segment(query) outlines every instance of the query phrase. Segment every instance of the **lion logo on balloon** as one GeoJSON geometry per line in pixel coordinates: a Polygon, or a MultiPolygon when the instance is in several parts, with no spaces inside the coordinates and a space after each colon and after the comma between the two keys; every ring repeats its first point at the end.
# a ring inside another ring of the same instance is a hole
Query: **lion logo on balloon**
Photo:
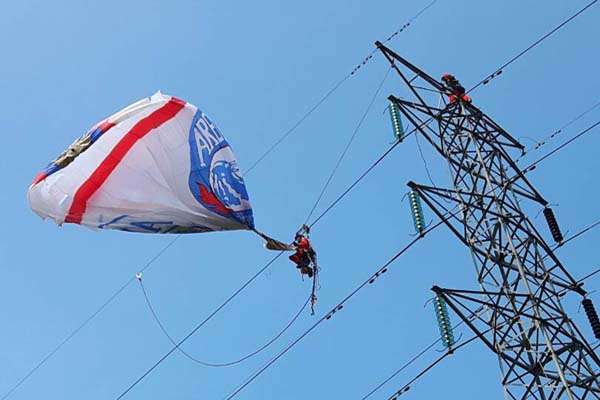
{"type": "Polygon", "coordinates": [[[224,217],[232,219],[252,229],[254,228],[253,216],[248,194],[236,161],[231,148],[218,129],[202,111],[198,110],[195,114],[189,134],[190,156],[191,166],[188,184],[193,196],[202,206],[215,213],[224,217]]]}

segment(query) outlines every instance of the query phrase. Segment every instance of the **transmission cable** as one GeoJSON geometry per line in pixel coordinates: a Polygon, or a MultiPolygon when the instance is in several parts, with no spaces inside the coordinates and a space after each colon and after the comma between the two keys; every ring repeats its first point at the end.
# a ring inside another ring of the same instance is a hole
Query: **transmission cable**
{"type": "MultiPolygon", "coordinates": [[[[360,400],[365,400],[372,396],[376,392],[388,383],[400,373],[414,363],[439,343],[443,340],[439,337],[423,349],[385,379],[364,396],[360,400]]],[[[588,274],[576,281],[577,285],[583,282],[600,272],[600,268],[597,269],[588,274]]],[[[452,327],[452,331],[456,329],[466,322],[462,319],[452,327]]],[[[477,315],[484,307],[480,307],[479,309],[474,311],[468,318],[471,319],[477,315]]],[[[559,294],[560,296],[568,291],[567,289],[563,289],[559,294]]],[[[574,236],[573,238],[585,232],[585,230],[574,236]]],[[[599,220],[597,224],[600,224],[599,220]]]]}
{"type": "Polygon", "coordinates": [[[134,387],[174,352],[212,318],[248,286],[274,263],[284,252],[280,252],[268,262],[249,279],[214,310],[191,330],[184,338],[179,341],[175,345],[138,378],[124,391],[117,397],[117,400],[123,397],[134,387]]]}
{"type": "Polygon", "coordinates": [[[304,224],[308,223],[330,184],[357,135],[380,92],[392,68],[390,66],[387,70],[383,78],[378,86],[367,107],[358,122],[332,170],[320,192],[305,221],[304,224]]]}
{"type": "Polygon", "coordinates": [[[533,147],[524,151],[522,155],[514,161],[519,162],[526,155],[530,153],[539,149],[548,144],[549,141],[553,139],[564,131],[568,127],[582,118],[591,112],[599,106],[600,106],[600,100],[598,102],[573,118],[559,128],[554,131],[549,135],[545,137],[538,141],[534,140],[537,143],[533,147]]]}
{"type": "Polygon", "coordinates": [[[534,48],[574,19],[595,4],[599,0],[593,0],[577,12],[562,22],[550,31],[538,39],[525,49],[520,52],[514,56],[481,81],[471,88],[468,92],[470,92],[482,85],[485,85],[498,76],[502,73],[504,69],[534,48]]]}
{"type": "MultiPolygon", "coordinates": [[[[419,372],[416,376],[404,385],[397,391],[393,395],[388,398],[388,400],[395,400],[402,394],[409,390],[412,384],[419,379],[442,361],[447,357],[453,353],[447,350],[444,354],[439,357],[425,368],[419,372]]],[[[479,335],[474,335],[466,341],[464,341],[460,344],[456,345],[453,349],[455,351],[463,347],[479,338],[479,335]]],[[[483,334],[490,332],[491,328],[481,333],[483,334]]]]}
{"type": "Polygon", "coordinates": [[[560,145],[540,158],[533,162],[525,168],[523,170],[523,174],[531,171],[537,167],[537,164],[553,155],[567,146],[579,138],[590,132],[594,128],[600,124],[600,119],[598,121],[581,131],[570,139],[560,145]]]}
{"type": "Polygon", "coordinates": [[[600,219],[593,223],[576,233],[564,240],[560,243],[556,245],[556,249],[563,246],[567,243],[586,233],[599,225],[600,225],[600,219]]]}
{"type": "Polygon", "coordinates": [[[244,383],[239,386],[230,394],[225,399],[230,400],[236,396],[246,387],[256,379],[272,365],[289,351],[323,322],[330,319],[334,314],[343,309],[345,303],[354,296],[366,286],[373,283],[379,277],[387,271],[389,266],[429,233],[441,225],[450,218],[451,218],[461,211],[459,210],[446,216],[436,223],[431,225],[394,255],[387,261],[372,275],[353,290],[334,307],[300,335],[275,356],[248,378],[244,383]]]}
{"type": "Polygon", "coordinates": [[[209,367],[227,367],[237,365],[254,356],[260,353],[267,348],[283,335],[294,323],[305,309],[311,300],[311,296],[310,295],[304,303],[289,322],[272,338],[255,350],[237,359],[227,362],[207,362],[199,359],[193,356],[180,347],[169,333],[160,319],[150,300],[149,296],[140,276],[138,281],[148,307],[155,321],[163,333],[168,339],[172,345],[176,346],[180,353],[193,362],[209,367]]]}
{"type": "MultiPolygon", "coordinates": [[[[126,281],[103,303],[89,316],[81,323],[56,346],[20,379],[4,394],[0,400],[5,400],[28,379],[65,345],[84,328],[125,290],[136,278],[132,277],[126,281]]],[[[140,271],[145,271],[164,253],[179,239],[181,235],[177,235],[157,252],[143,267],[140,271]]]]}
{"type": "MultiPolygon", "coordinates": [[[[487,84],[492,79],[501,73],[502,70],[514,62],[565,25],[597,2],[599,0],[593,0],[575,14],[564,21],[548,33],[537,40],[527,48],[511,58],[500,67],[492,74],[478,83],[467,92],[473,91],[483,84],[487,84]]],[[[396,141],[365,173],[358,179],[357,183],[373,168],[389,154],[400,142],[396,141]]],[[[415,128],[405,135],[404,140],[421,128],[430,124],[435,119],[431,117],[419,125],[419,127],[415,128]]],[[[331,207],[344,197],[346,193],[350,191],[355,186],[351,185],[330,207],[331,207]]],[[[322,215],[316,218],[310,225],[311,227],[317,223],[322,216],[328,212],[330,208],[327,208],[322,215]]]]}
{"type": "MultiPolygon", "coordinates": [[[[412,379],[404,385],[397,391],[388,398],[388,400],[397,400],[399,396],[408,391],[413,383],[419,379],[448,356],[458,349],[463,347],[489,332],[494,328],[489,328],[484,331],[473,336],[469,339],[458,345],[453,347],[453,351],[447,351],[422,370],[412,379]]],[[[600,272],[600,268],[577,281],[577,283],[581,283],[598,272],[600,272]]],[[[563,291],[558,293],[558,296],[561,296],[561,293],[565,293],[568,289],[563,289],[563,291]]],[[[475,316],[478,312],[477,310],[470,315],[475,316]]],[[[373,392],[363,398],[362,400],[366,399],[373,392]]],[[[461,321],[462,324],[465,321],[461,321]]],[[[497,326],[493,327],[497,329],[497,326]]]]}
{"type": "MultiPolygon", "coordinates": [[[[339,89],[339,87],[353,76],[372,59],[377,49],[374,49],[364,58],[362,62],[356,65],[353,70],[332,86],[333,87],[322,97],[294,124],[286,131],[270,146],[260,155],[257,159],[243,174],[245,176],[249,173],[270,154],[288,137],[314,112],[335,92],[339,89]]],[[[385,42],[389,42],[396,36],[403,32],[407,28],[426,11],[435,4],[439,0],[434,0],[420,10],[403,25],[385,40],[385,42]]]]}

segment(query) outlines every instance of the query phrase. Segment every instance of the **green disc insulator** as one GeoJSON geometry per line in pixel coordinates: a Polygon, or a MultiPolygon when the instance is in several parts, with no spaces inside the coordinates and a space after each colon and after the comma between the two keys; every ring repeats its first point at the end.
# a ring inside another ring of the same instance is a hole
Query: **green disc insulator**
{"type": "Polygon", "coordinates": [[[418,193],[411,190],[409,193],[409,198],[411,210],[412,215],[415,228],[418,233],[422,233],[425,229],[425,225],[424,221],[423,214],[420,197],[418,193]]]}
{"type": "Polygon", "coordinates": [[[446,303],[444,299],[439,296],[434,297],[434,306],[437,322],[438,320],[439,329],[442,343],[450,350],[455,343],[454,335],[452,326],[450,321],[446,303]]]}
{"type": "Polygon", "coordinates": [[[398,141],[402,141],[404,137],[404,129],[402,124],[401,115],[399,108],[394,102],[390,101],[389,110],[391,120],[393,129],[394,135],[398,141]]]}

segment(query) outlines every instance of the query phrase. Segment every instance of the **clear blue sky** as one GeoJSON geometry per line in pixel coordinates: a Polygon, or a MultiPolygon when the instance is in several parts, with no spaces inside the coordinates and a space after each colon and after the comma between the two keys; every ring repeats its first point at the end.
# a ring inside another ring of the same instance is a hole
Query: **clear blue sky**
{"type": "MultiPolygon", "coordinates": [[[[248,166],[338,80],[363,59],[376,39],[384,39],[429,1],[236,2],[204,1],[22,1],[5,2],[0,18],[0,89],[0,114],[4,153],[0,160],[3,183],[0,200],[4,212],[0,256],[0,395],[5,392],[173,237],[90,230],[41,221],[28,207],[25,194],[32,177],[90,125],[128,104],[159,89],[197,104],[213,118],[232,145],[243,168],[248,166]]],[[[241,399],[357,399],[438,335],[431,308],[424,308],[432,286],[475,288],[474,269],[467,251],[444,229],[439,229],[399,260],[385,277],[350,301],[342,312],[316,330],[242,393],[241,399]]],[[[529,138],[542,138],[599,99],[600,9],[597,5],[474,94],[474,101],[528,146],[529,138]]],[[[451,70],[469,87],[585,3],[579,0],[570,2],[441,0],[390,45],[436,76],[451,70]]],[[[315,229],[313,239],[323,268],[317,315],[325,312],[409,240],[413,230],[407,204],[401,201],[408,181],[427,182],[413,138],[404,143],[315,229]]],[[[313,115],[281,147],[246,178],[259,229],[288,239],[301,223],[387,67],[378,55],[313,115]]],[[[113,399],[170,347],[146,309],[140,288],[132,284],[102,313],[12,395],[11,399],[113,399]]],[[[145,283],[169,331],[179,339],[272,256],[252,233],[235,232],[184,236],[145,273],[145,283]]],[[[185,346],[190,353],[210,361],[226,361],[253,350],[284,325],[308,295],[309,286],[283,258],[191,339],[185,346]]],[[[574,231],[600,217],[597,205],[598,137],[596,132],[558,154],[531,175],[534,184],[554,204],[562,229],[574,231]]],[[[221,399],[282,346],[317,320],[307,313],[272,349],[240,366],[217,370],[199,367],[176,353],[127,395],[127,399],[221,399]]],[[[452,357],[412,388],[412,398],[501,399],[497,361],[479,342],[452,357]]],[[[389,116],[383,114],[387,95],[405,90],[397,78],[391,75],[325,198],[325,206],[390,144],[389,116]]],[[[598,230],[560,250],[559,255],[576,277],[597,267],[598,230]]],[[[425,146],[425,155],[438,182],[448,185],[445,165],[425,146]]],[[[439,353],[433,352],[382,390],[381,399],[439,353]]],[[[573,300],[566,305],[589,339],[592,334],[573,300]]],[[[566,135],[594,122],[600,115],[598,111],[569,128],[566,135]]],[[[589,289],[600,288],[600,280],[589,280],[589,289]]],[[[548,231],[539,217],[540,230],[548,231]]]]}

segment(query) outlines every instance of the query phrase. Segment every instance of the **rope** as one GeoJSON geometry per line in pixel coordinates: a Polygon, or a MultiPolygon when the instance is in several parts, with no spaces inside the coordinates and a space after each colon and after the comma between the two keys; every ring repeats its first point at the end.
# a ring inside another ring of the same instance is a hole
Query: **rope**
{"type": "Polygon", "coordinates": [[[117,398],[117,400],[122,398],[142,380],[174,352],[213,317],[239,294],[274,263],[284,252],[280,252],[268,262],[258,271],[239,288],[214,310],[203,320],[199,323],[182,339],[166,353],[129,386],[117,398]]]}
{"type": "Polygon", "coordinates": [[[307,224],[317,207],[330,184],[333,178],[350,148],[373,105],[381,90],[392,68],[390,66],[387,70],[377,89],[371,99],[353,131],[351,136],[346,144],[335,165],[328,177],[308,215],[304,223],[307,224]]]}
{"type": "Polygon", "coordinates": [[[505,68],[520,58],[563,27],[596,3],[599,0],[593,0],[584,7],[574,14],[562,22],[550,31],[541,37],[525,49],[510,59],[489,75],[470,89],[469,88],[468,93],[474,90],[480,86],[484,85],[501,74],[505,68]]]}
{"type": "Polygon", "coordinates": [[[190,360],[201,365],[209,367],[227,367],[236,365],[260,353],[267,348],[283,335],[294,323],[305,309],[311,300],[312,296],[307,299],[290,321],[286,324],[282,330],[278,332],[275,336],[254,351],[232,361],[216,363],[203,361],[191,355],[183,349],[177,343],[168,332],[160,319],[149,298],[149,296],[143,283],[141,277],[138,281],[148,307],[155,321],[161,330],[171,343],[174,346],[178,349],[178,351],[190,360]]]}
{"type": "MultiPolygon", "coordinates": [[[[132,277],[125,282],[101,305],[69,334],[19,380],[2,396],[1,400],[5,400],[24,383],[40,368],[64,346],[95,318],[125,290],[136,278],[132,277]]],[[[165,252],[181,237],[177,235],[153,256],[143,267],[140,271],[145,271],[165,252]]]]}

